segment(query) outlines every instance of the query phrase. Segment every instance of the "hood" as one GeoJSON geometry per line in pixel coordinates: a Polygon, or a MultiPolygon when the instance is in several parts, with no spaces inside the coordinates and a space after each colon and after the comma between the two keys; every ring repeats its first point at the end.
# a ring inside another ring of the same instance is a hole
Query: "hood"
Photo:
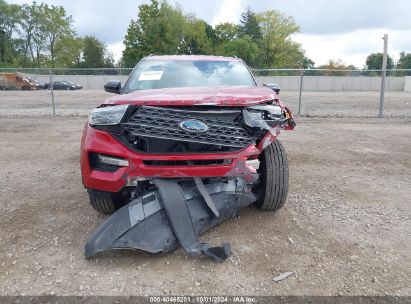
{"type": "Polygon", "coordinates": [[[244,106],[262,103],[275,99],[278,100],[278,95],[268,87],[254,87],[191,87],[177,88],[155,89],[136,91],[128,94],[118,95],[112,97],[106,100],[105,104],[131,104],[135,105],[168,106],[210,105],[219,106],[244,106]]]}

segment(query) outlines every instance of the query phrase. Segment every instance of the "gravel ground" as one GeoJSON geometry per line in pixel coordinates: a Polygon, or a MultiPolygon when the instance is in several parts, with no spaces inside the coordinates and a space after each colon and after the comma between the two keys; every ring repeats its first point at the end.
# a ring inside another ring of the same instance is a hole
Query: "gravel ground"
{"type": "MultiPolygon", "coordinates": [[[[379,109],[379,92],[303,92],[302,99],[302,113],[304,116],[319,117],[377,117],[379,109]]],[[[15,116],[41,116],[52,115],[52,106],[51,95],[49,91],[0,91],[0,117],[15,116]]],[[[101,104],[104,100],[113,95],[100,90],[83,90],[77,91],[55,91],[55,104],[57,116],[81,116],[88,115],[91,109],[101,104]]],[[[385,97],[385,111],[384,113],[386,117],[411,117],[411,92],[386,92],[385,97]]],[[[297,113],[299,92],[291,92],[283,91],[281,95],[282,100],[288,105],[297,113]]]]}
{"type": "Polygon", "coordinates": [[[150,295],[155,294],[304,295],[411,295],[411,185],[411,119],[319,119],[307,118],[299,119],[296,130],[280,134],[289,155],[290,169],[290,193],[285,207],[275,214],[259,211],[252,207],[243,210],[240,217],[226,222],[203,235],[201,239],[218,244],[226,240],[231,243],[233,255],[226,263],[216,264],[205,258],[188,258],[181,249],[164,256],[151,256],[134,252],[109,252],[86,261],[83,254],[83,246],[88,236],[104,219],[91,208],[82,185],[79,167],[79,146],[84,117],[65,117],[49,118],[34,117],[30,118],[0,118],[0,295],[150,295]],[[276,283],[273,278],[287,271],[295,272],[293,276],[276,283]]]}

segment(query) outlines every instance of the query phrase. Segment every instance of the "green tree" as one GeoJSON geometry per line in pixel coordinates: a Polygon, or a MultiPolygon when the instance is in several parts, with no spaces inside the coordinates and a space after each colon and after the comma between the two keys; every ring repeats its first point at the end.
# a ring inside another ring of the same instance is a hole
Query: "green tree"
{"type": "Polygon", "coordinates": [[[83,67],[96,68],[103,67],[105,64],[105,58],[106,48],[105,44],[94,36],[85,36],[83,39],[82,57],[83,57],[81,64],[83,67]]]}
{"type": "Polygon", "coordinates": [[[141,58],[150,54],[174,54],[178,52],[183,39],[186,22],[186,18],[180,8],[174,8],[165,1],[152,0],[150,4],[143,4],[138,7],[138,19],[131,21],[124,39],[125,50],[123,52],[123,60],[126,66],[134,66],[141,58]]]}
{"type": "MultiPolygon", "coordinates": [[[[382,69],[383,55],[382,53],[373,53],[369,55],[366,60],[366,69],[369,70],[380,70],[382,69]]],[[[387,69],[392,69],[394,66],[393,60],[388,54],[387,61],[387,69]]]]}
{"type": "Polygon", "coordinates": [[[239,34],[239,26],[232,23],[226,22],[227,23],[222,23],[215,26],[215,31],[218,41],[218,43],[222,43],[233,40],[237,38],[239,34]]]}
{"type": "Polygon", "coordinates": [[[355,74],[360,74],[361,72],[355,66],[351,65],[346,65],[341,59],[335,60],[330,59],[326,64],[318,66],[319,69],[323,69],[327,71],[321,71],[315,72],[318,74],[316,75],[337,76],[345,76],[355,74]],[[360,72],[355,72],[355,71],[359,71],[360,72]]]}
{"type": "Polygon", "coordinates": [[[178,7],[173,7],[164,0],[152,0],[147,4],[138,5],[138,18],[131,21],[124,40],[125,49],[123,54],[121,63],[127,67],[134,66],[141,58],[150,54],[221,54],[241,57],[248,63],[256,67],[299,67],[312,67],[315,63],[306,57],[301,45],[291,39],[292,35],[300,30],[291,17],[286,16],[277,11],[268,11],[256,15],[249,7],[242,15],[239,25],[228,23],[219,24],[213,28],[203,20],[197,18],[193,15],[186,14],[178,7]]]}
{"type": "Polygon", "coordinates": [[[304,56],[302,60],[302,67],[305,69],[313,69],[315,66],[315,62],[309,58],[305,56],[304,56]]]}
{"type": "Polygon", "coordinates": [[[398,60],[397,67],[399,69],[411,69],[411,53],[409,53],[401,52],[400,55],[399,62],[398,60]]]}
{"type": "Polygon", "coordinates": [[[146,52],[143,48],[142,42],[141,40],[137,21],[132,20],[129,25],[123,43],[125,47],[122,53],[121,64],[124,67],[132,67],[144,56],[146,52]]]}
{"type": "Polygon", "coordinates": [[[213,47],[217,46],[220,42],[215,29],[210,25],[204,21],[203,21],[205,24],[205,32],[209,41],[212,46],[213,47]]]}
{"type": "Polygon", "coordinates": [[[208,54],[212,52],[212,40],[209,36],[208,33],[212,33],[210,31],[207,33],[208,25],[205,21],[198,19],[191,15],[188,20],[186,20],[182,37],[180,44],[178,47],[178,53],[183,54],[208,54]]]}
{"type": "Polygon", "coordinates": [[[7,4],[4,0],[0,0],[0,67],[13,64],[17,55],[16,52],[16,40],[12,38],[14,34],[17,34],[17,30],[18,22],[19,18],[20,6],[15,4],[7,4]]]}
{"type": "MultiPolygon", "coordinates": [[[[53,26],[48,26],[48,12],[50,9],[45,3],[37,4],[35,1],[31,4],[23,4],[20,9],[19,28],[20,37],[23,42],[23,57],[22,66],[40,67],[47,60],[44,53],[50,50],[47,47],[47,41],[48,35],[53,26]]],[[[54,20],[49,22],[56,21],[54,20]]]]}
{"type": "Polygon", "coordinates": [[[133,66],[143,57],[152,54],[208,54],[213,52],[213,48],[218,44],[218,39],[215,30],[207,23],[191,14],[185,14],[180,7],[173,7],[165,1],[152,0],[149,4],[143,4],[138,7],[138,18],[130,22],[124,41],[125,49],[123,53],[122,63],[126,66],[133,66]]]}
{"type": "MultiPolygon", "coordinates": [[[[409,69],[411,70],[411,53],[408,53],[402,52],[401,51],[399,60],[397,64],[397,69],[409,69]]],[[[400,72],[404,75],[411,76],[411,71],[404,71],[405,72],[400,72]]]]}
{"type": "Polygon", "coordinates": [[[252,40],[253,42],[257,44],[259,43],[262,36],[260,22],[258,15],[255,13],[248,7],[241,15],[240,23],[239,28],[239,35],[240,37],[245,36],[249,36],[252,40]]]}
{"type": "Polygon", "coordinates": [[[12,63],[17,66],[30,67],[37,67],[44,66],[50,63],[54,67],[56,57],[64,57],[57,53],[60,51],[68,55],[65,45],[61,41],[75,38],[75,33],[72,27],[72,20],[71,16],[67,16],[63,6],[49,6],[43,3],[39,4],[35,1],[30,4],[16,5],[8,5],[4,0],[0,0],[0,36],[2,39],[0,42],[0,57],[2,64],[12,63]]]}
{"type": "Polygon", "coordinates": [[[46,40],[46,49],[50,52],[51,66],[55,68],[55,60],[57,51],[56,46],[59,42],[61,40],[75,37],[75,33],[72,27],[73,20],[71,16],[67,16],[65,9],[61,6],[49,6],[46,4],[43,9],[44,10],[43,19],[43,29],[45,34],[46,40]]]}
{"type": "Polygon", "coordinates": [[[258,46],[252,41],[251,37],[247,36],[242,36],[244,37],[234,39],[226,41],[219,45],[219,46],[216,50],[216,55],[229,56],[235,56],[243,59],[249,66],[254,66],[256,62],[256,58],[259,52],[258,46]]]}
{"type": "Polygon", "coordinates": [[[0,66],[45,67],[49,66],[68,67],[80,66],[82,57],[86,58],[84,64],[93,67],[110,67],[114,66],[113,55],[107,52],[105,44],[94,37],[85,37],[84,41],[75,34],[72,17],[67,15],[64,7],[34,2],[30,4],[17,5],[13,4],[7,4],[4,0],[0,0],[0,66]]]}
{"type": "Polygon", "coordinates": [[[111,52],[107,51],[106,50],[104,61],[104,67],[108,68],[112,68],[116,66],[115,63],[114,56],[111,52]]]}
{"type": "Polygon", "coordinates": [[[41,59],[46,57],[45,53],[47,49],[46,42],[46,33],[45,20],[46,8],[45,4],[41,3],[40,5],[36,5],[36,1],[31,5],[30,14],[32,19],[34,23],[33,35],[30,44],[30,51],[32,58],[32,62],[33,66],[40,67],[45,62],[41,59]]]}
{"type": "Polygon", "coordinates": [[[81,52],[83,48],[83,39],[78,37],[65,37],[58,40],[55,46],[56,55],[55,60],[55,65],[58,67],[79,67],[81,63],[80,64],[81,58],[81,52]]]}
{"type": "Polygon", "coordinates": [[[82,59],[78,66],[88,68],[97,68],[110,67],[114,67],[114,62],[112,54],[108,52],[107,48],[104,42],[100,40],[94,36],[86,36],[81,39],[82,43],[81,50],[82,59]]]}
{"type": "Polygon", "coordinates": [[[35,33],[36,27],[41,26],[37,22],[36,18],[39,14],[40,7],[34,1],[31,5],[25,4],[22,5],[20,11],[19,22],[20,32],[20,36],[24,42],[23,49],[23,63],[22,61],[23,66],[28,66],[30,58],[33,60],[34,56],[32,45],[34,33],[35,33]]]}
{"type": "Polygon", "coordinates": [[[261,39],[259,45],[260,50],[259,57],[259,67],[271,68],[274,67],[282,67],[295,68],[303,66],[306,59],[300,44],[292,41],[291,36],[299,31],[299,27],[291,17],[286,16],[280,12],[275,10],[263,12],[257,15],[259,21],[261,32],[261,39]]]}

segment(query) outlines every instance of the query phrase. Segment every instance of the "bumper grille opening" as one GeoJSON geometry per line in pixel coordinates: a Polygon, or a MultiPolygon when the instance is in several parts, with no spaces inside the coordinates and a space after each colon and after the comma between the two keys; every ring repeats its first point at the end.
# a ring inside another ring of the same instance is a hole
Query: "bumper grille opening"
{"type": "Polygon", "coordinates": [[[226,152],[239,150],[254,142],[254,138],[245,130],[240,121],[241,111],[220,109],[217,111],[208,111],[179,109],[163,107],[141,106],[136,111],[122,126],[126,130],[125,139],[136,149],[142,152],[153,153],[170,152],[174,153],[205,152],[226,152]],[[187,120],[197,120],[207,125],[208,130],[202,133],[188,132],[180,127],[180,123],[187,120]],[[181,143],[184,143],[184,148],[181,147],[181,143]]]}
{"type": "MultiPolygon", "coordinates": [[[[228,165],[232,163],[232,159],[223,159],[219,160],[192,160],[190,165],[199,166],[223,165],[228,165]]],[[[143,163],[148,166],[187,166],[189,162],[185,161],[160,161],[144,160],[143,163]]]]}

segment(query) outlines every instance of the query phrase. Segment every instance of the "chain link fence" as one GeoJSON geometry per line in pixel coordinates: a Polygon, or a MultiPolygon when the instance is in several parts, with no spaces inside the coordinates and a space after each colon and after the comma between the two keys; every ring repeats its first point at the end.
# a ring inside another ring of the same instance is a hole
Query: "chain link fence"
{"type": "MultiPolygon", "coordinates": [[[[411,117],[411,70],[386,70],[385,90],[381,91],[383,70],[336,70],[314,69],[250,69],[260,85],[275,83],[281,87],[280,97],[297,114],[304,116],[323,117],[411,117]],[[384,93],[384,105],[382,114],[380,105],[381,93],[384,93]]],[[[103,86],[109,80],[119,80],[124,83],[133,69],[126,68],[88,69],[9,69],[0,69],[0,116],[46,116],[50,115],[69,116],[84,116],[89,114],[90,110],[99,105],[112,95],[105,92],[103,86]]]]}
{"type": "Polygon", "coordinates": [[[411,70],[386,70],[385,84],[382,88],[382,76],[385,72],[381,70],[340,70],[318,69],[252,69],[253,74],[260,84],[276,83],[281,89],[280,95],[285,102],[290,105],[296,114],[309,116],[356,117],[411,117],[411,70]],[[381,93],[384,94],[383,104],[386,108],[380,109],[381,99],[381,93]]]}

